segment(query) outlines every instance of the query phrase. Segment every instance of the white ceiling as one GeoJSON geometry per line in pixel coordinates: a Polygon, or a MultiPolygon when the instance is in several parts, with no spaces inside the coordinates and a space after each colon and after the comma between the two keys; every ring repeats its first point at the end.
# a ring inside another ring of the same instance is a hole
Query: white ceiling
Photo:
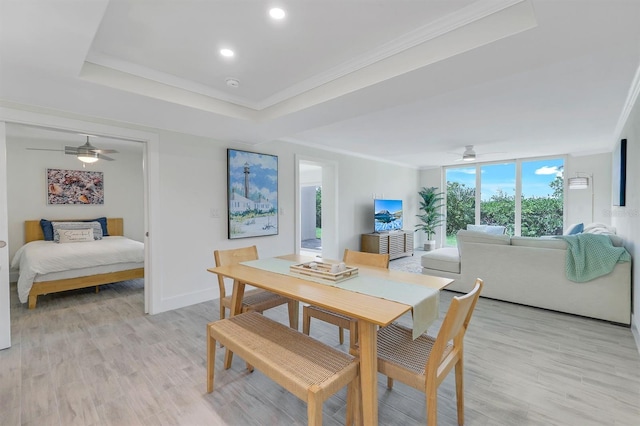
{"type": "Polygon", "coordinates": [[[0,0],[0,99],[4,105],[23,104],[199,135],[228,142],[240,141],[254,146],[272,140],[284,140],[421,168],[455,163],[467,145],[474,145],[482,161],[557,154],[584,154],[609,151],[615,142],[632,93],[638,93],[636,72],[640,63],[640,0],[273,0],[153,0],[0,0]],[[276,4],[288,12],[284,21],[273,22],[266,12],[276,4]],[[236,57],[225,60],[217,52],[222,46],[235,49],[236,57]],[[238,88],[228,87],[224,80],[231,77],[240,81],[238,88]]]}

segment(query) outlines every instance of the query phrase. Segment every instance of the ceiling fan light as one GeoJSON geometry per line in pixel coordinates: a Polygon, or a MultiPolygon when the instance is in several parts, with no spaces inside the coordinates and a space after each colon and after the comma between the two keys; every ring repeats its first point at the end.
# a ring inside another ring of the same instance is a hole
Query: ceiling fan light
{"type": "Polygon", "coordinates": [[[469,162],[470,161],[474,161],[476,157],[475,158],[475,154],[469,153],[464,153],[463,156],[462,160],[465,161],[469,162]]]}
{"type": "Polygon", "coordinates": [[[81,161],[85,163],[94,163],[98,161],[99,159],[98,157],[98,153],[94,152],[86,152],[82,153],[78,153],[77,158],[81,161]]]}

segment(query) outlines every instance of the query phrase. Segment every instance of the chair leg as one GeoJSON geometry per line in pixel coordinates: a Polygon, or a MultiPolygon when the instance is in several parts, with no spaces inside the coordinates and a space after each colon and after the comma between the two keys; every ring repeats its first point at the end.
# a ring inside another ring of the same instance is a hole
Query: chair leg
{"type": "Polygon", "coordinates": [[[362,407],[361,403],[360,381],[358,376],[353,381],[348,384],[347,389],[347,405],[346,426],[358,426],[362,425],[362,407]]]}
{"type": "Polygon", "coordinates": [[[429,383],[427,383],[426,390],[426,399],[427,421],[427,426],[437,426],[437,385],[434,379],[429,383]]]}
{"type": "Polygon", "coordinates": [[[462,356],[461,356],[455,367],[456,391],[457,408],[458,424],[463,426],[464,422],[464,405],[463,368],[463,360],[462,356]]]}
{"type": "Polygon", "coordinates": [[[207,392],[210,393],[213,391],[214,387],[215,362],[216,346],[216,341],[211,337],[209,327],[207,327],[207,392]]]}
{"type": "Polygon", "coordinates": [[[224,362],[224,367],[225,369],[229,369],[231,367],[233,356],[233,352],[232,352],[227,348],[225,353],[224,362]]]}
{"type": "Polygon", "coordinates": [[[390,391],[393,387],[394,379],[390,377],[387,377],[387,387],[390,391]]]}
{"type": "Polygon", "coordinates": [[[323,403],[322,399],[319,394],[313,392],[313,390],[309,390],[307,395],[307,401],[308,423],[309,426],[322,426],[322,407],[323,403]]]}
{"type": "Polygon", "coordinates": [[[341,346],[344,342],[344,331],[342,327],[339,327],[339,342],[341,346]]]}
{"type": "Polygon", "coordinates": [[[289,300],[288,304],[288,308],[290,327],[293,329],[298,330],[299,314],[299,302],[295,300],[289,300]]]}

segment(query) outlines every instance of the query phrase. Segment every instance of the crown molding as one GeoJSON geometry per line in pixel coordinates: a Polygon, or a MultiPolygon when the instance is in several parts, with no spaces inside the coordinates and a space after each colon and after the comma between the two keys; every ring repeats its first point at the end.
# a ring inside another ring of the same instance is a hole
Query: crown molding
{"type": "Polygon", "coordinates": [[[640,63],[635,74],[621,113],[614,131],[614,143],[617,143],[622,137],[622,133],[631,113],[633,108],[636,104],[640,95],[640,63]]]}
{"type": "Polygon", "coordinates": [[[221,91],[214,89],[209,86],[146,67],[105,54],[94,52],[89,52],[85,60],[85,63],[101,66],[107,73],[109,69],[125,73],[157,83],[170,86],[219,100],[255,110],[259,109],[258,103],[248,101],[242,98],[233,96],[221,91]]]}
{"type": "Polygon", "coordinates": [[[399,53],[448,33],[522,2],[530,2],[530,0],[480,0],[462,9],[458,10],[425,25],[417,28],[393,40],[383,44],[378,48],[319,74],[311,78],[289,87],[273,95],[258,103],[257,109],[261,110],[274,105],[310,90],[369,66],[399,53]]]}
{"type": "MultiPolygon", "coordinates": [[[[479,0],[465,7],[409,32],[402,36],[383,44],[378,48],[291,86],[262,100],[254,101],[230,95],[225,92],[214,89],[209,86],[155,70],[97,52],[89,52],[85,60],[85,73],[80,73],[83,78],[116,87],[121,85],[124,73],[129,75],[150,90],[145,90],[146,94],[153,97],[153,87],[165,92],[172,87],[182,92],[182,98],[190,98],[194,95],[201,96],[200,103],[209,104],[217,104],[215,108],[204,108],[209,110],[214,109],[224,114],[221,103],[228,103],[231,111],[240,107],[258,112],[291,99],[304,93],[341,78],[417,46],[523,2],[530,3],[530,0],[479,0]],[[91,79],[86,72],[87,66],[92,68],[91,79]]],[[[235,112],[225,114],[247,118],[255,115],[235,112]]],[[[132,90],[123,86],[122,90],[132,90]]],[[[139,88],[133,92],[141,92],[139,88]]]]}
{"type": "MultiPolygon", "coordinates": [[[[377,162],[380,162],[412,169],[419,169],[419,167],[409,164],[397,161],[388,160],[384,158],[377,157],[370,155],[362,154],[337,148],[329,147],[309,142],[293,137],[286,137],[284,138],[279,138],[275,141],[280,141],[308,147],[326,152],[331,152],[353,157],[365,159],[377,162]]],[[[258,146],[262,144],[260,143],[255,145],[258,146]]]]}

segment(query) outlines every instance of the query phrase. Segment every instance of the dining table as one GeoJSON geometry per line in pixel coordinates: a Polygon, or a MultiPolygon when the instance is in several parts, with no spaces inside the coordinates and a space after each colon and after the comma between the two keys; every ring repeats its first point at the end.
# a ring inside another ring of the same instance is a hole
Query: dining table
{"type": "MultiPolygon", "coordinates": [[[[438,277],[383,268],[369,267],[357,265],[358,273],[354,283],[382,283],[391,290],[397,286],[396,293],[409,293],[402,301],[390,300],[395,297],[368,294],[360,289],[349,289],[342,286],[331,285],[311,277],[288,272],[288,265],[298,265],[316,261],[340,264],[338,260],[321,259],[295,254],[276,257],[262,263],[246,262],[209,268],[209,272],[233,279],[233,287],[231,315],[240,314],[245,285],[249,285],[282,295],[300,302],[311,304],[354,318],[358,320],[361,396],[361,420],[365,425],[374,426],[378,424],[377,351],[377,328],[387,326],[406,313],[413,312],[416,305],[404,299],[410,298],[413,290],[424,291],[432,290],[437,293],[451,283],[452,279],[438,277]]],[[[436,302],[434,312],[430,312],[436,319],[438,315],[436,302]]],[[[232,360],[229,353],[228,364],[232,360]]]]}

